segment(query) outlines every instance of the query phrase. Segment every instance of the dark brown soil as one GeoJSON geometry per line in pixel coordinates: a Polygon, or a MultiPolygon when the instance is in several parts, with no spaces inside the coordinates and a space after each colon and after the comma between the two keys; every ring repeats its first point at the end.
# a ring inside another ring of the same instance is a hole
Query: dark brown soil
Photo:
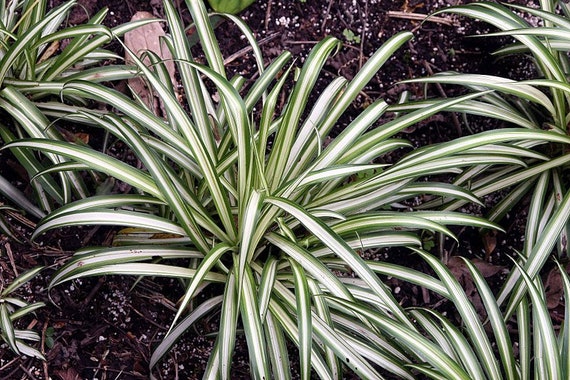
{"type": "MultiPolygon", "coordinates": [[[[134,286],[135,278],[113,277],[76,281],[47,291],[50,275],[80,247],[95,244],[109,244],[114,230],[102,228],[85,227],[77,229],[52,232],[38,242],[21,244],[6,237],[1,237],[0,280],[4,287],[18,274],[36,265],[47,266],[41,275],[20,291],[19,295],[29,301],[44,301],[48,305],[36,313],[35,318],[28,318],[20,327],[29,326],[42,332],[43,338],[38,347],[48,358],[47,362],[26,358],[15,358],[5,346],[0,346],[0,379],[149,379],[148,361],[152,350],[164,335],[174,314],[174,305],[183,292],[181,286],[174,280],[146,279],[134,286]]],[[[345,42],[345,47],[327,63],[321,86],[339,74],[351,78],[382,43],[401,30],[414,30],[416,38],[394,56],[374,79],[347,115],[345,122],[372,98],[383,97],[393,102],[404,87],[396,84],[399,80],[448,70],[497,73],[497,67],[487,56],[493,44],[480,45],[480,40],[467,39],[464,35],[476,33],[479,25],[447,16],[442,20],[426,22],[422,25],[411,19],[411,14],[426,14],[461,0],[351,0],[342,1],[308,0],[304,2],[295,0],[267,1],[260,0],[241,14],[261,41],[262,49],[268,62],[284,50],[289,50],[302,62],[311,48],[326,35],[334,35],[345,42]]],[[[214,339],[216,315],[188,334],[153,373],[159,379],[199,379],[206,364],[214,339]]],[[[77,7],[70,19],[70,23],[82,23],[88,15],[107,5],[111,11],[106,21],[111,27],[127,21],[136,11],[145,10],[162,17],[162,6],[159,0],[80,0],[82,7],[77,7]]],[[[450,114],[433,119],[408,132],[407,136],[418,146],[447,140],[467,132],[450,114]]],[[[463,244],[446,244],[443,248],[450,254],[467,254],[482,257],[486,254],[481,236],[472,230],[456,230],[463,244]]],[[[218,39],[228,59],[246,45],[229,23],[222,28],[218,28],[218,39]]],[[[432,306],[439,303],[420,289],[403,284],[393,283],[394,288],[400,286],[402,301],[409,305],[432,306]]],[[[514,233],[507,236],[496,236],[497,245],[490,257],[496,259],[519,245],[520,226],[505,226],[514,233]]],[[[235,56],[228,64],[229,70],[247,77],[254,71],[251,55],[246,53],[235,56]]],[[[233,379],[249,378],[246,349],[240,340],[237,345],[233,379]]],[[[30,227],[12,217],[11,221],[23,242],[29,237],[30,227]]],[[[387,259],[410,262],[409,255],[386,252],[387,259]]],[[[183,2],[178,6],[184,19],[190,21],[183,2]]],[[[422,96],[423,87],[410,87],[413,95],[422,96]]],[[[501,70],[519,70],[518,65],[501,65],[501,70]]],[[[431,89],[437,95],[454,95],[431,89]]]]}

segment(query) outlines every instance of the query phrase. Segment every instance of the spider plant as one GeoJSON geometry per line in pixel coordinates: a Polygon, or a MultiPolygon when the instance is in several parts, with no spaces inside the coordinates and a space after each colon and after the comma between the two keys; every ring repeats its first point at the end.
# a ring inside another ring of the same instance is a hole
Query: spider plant
{"type": "MultiPolygon", "coordinates": [[[[568,255],[568,223],[570,215],[570,193],[567,182],[567,171],[570,160],[567,140],[551,141],[546,146],[541,138],[509,141],[508,136],[520,128],[554,136],[567,137],[570,114],[570,86],[567,79],[570,66],[567,53],[570,48],[570,22],[567,17],[570,9],[567,3],[545,0],[540,2],[541,8],[535,9],[512,4],[506,5],[483,2],[448,8],[442,11],[455,13],[484,21],[498,28],[499,32],[489,33],[485,38],[511,36],[517,41],[498,50],[495,54],[500,58],[517,54],[525,54],[531,57],[537,72],[537,78],[519,81],[503,77],[457,73],[446,73],[407,82],[421,82],[460,85],[470,89],[472,93],[494,90],[476,99],[454,106],[450,110],[499,119],[517,128],[506,128],[493,132],[497,136],[502,136],[501,143],[489,148],[488,152],[492,154],[500,150],[523,149],[529,154],[524,160],[525,165],[498,165],[491,161],[463,169],[453,183],[458,186],[466,186],[478,197],[502,191],[507,192],[501,201],[488,212],[487,217],[490,221],[499,222],[524,200],[528,200],[529,204],[523,248],[518,257],[518,263],[529,277],[534,279],[554,252],[558,258],[566,259],[568,255]],[[530,26],[521,13],[527,13],[541,20],[542,26],[530,26]],[[563,14],[557,14],[555,10],[557,5],[563,14]]],[[[519,270],[513,270],[497,297],[500,304],[507,302],[508,315],[512,314],[517,308],[528,288],[519,270]]],[[[466,203],[462,200],[448,199],[436,200],[444,205],[443,210],[454,210],[466,203]]],[[[432,106],[431,100],[413,105],[405,105],[394,109],[400,111],[432,106]]],[[[485,138],[483,134],[467,137],[463,140],[485,138]]],[[[431,148],[416,151],[416,155],[425,155],[431,148]]],[[[434,202],[424,205],[428,207],[435,206],[434,202]]]]}
{"type": "MultiPolygon", "coordinates": [[[[59,101],[59,92],[66,81],[79,78],[97,82],[133,77],[137,72],[132,67],[100,64],[121,58],[102,47],[115,37],[152,20],[145,20],[109,29],[102,24],[108,9],[102,9],[83,25],[70,26],[66,24],[70,10],[76,5],[75,1],[67,2],[46,13],[47,0],[12,1],[0,0],[0,111],[2,115],[0,126],[0,140],[6,143],[25,137],[65,140],[63,127],[55,128],[47,118],[54,107],[67,107],[59,101]]],[[[29,200],[4,177],[0,177],[0,193],[14,204],[38,219],[55,206],[69,202],[74,197],[84,197],[88,195],[83,180],[74,172],[65,172],[54,176],[50,174],[43,176],[32,183],[34,192],[33,201],[29,200]]],[[[12,152],[31,178],[46,167],[46,162],[41,162],[29,152],[16,149],[12,152]]],[[[54,154],[44,156],[52,164],[64,164],[65,159],[54,154]]],[[[77,105],[86,105],[85,101],[79,98],[68,97],[67,101],[77,105]]]]}
{"type": "MultiPolygon", "coordinates": [[[[85,248],[53,276],[51,287],[79,277],[114,274],[179,278],[185,289],[168,334],[151,355],[150,366],[154,367],[182,334],[204,316],[219,315],[219,331],[203,378],[230,378],[235,340],[239,332],[246,338],[252,378],[291,379],[288,341],[298,347],[301,378],[308,379],[313,371],[323,378],[341,378],[348,369],[362,378],[376,379],[387,373],[402,378],[412,378],[417,370],[412,368],[408,344],[394,340],[386,326],[374,326],[364,313],[339,311],[330,297],[364,308],[370,308],[388,320],[419,335],[418,327],[380,279],[374,266],[363,260],[359,252],[372,248],[401,247],[421,248],[420,231],[430,230],[453,237],[446,224],[496,228],[493,223],[451,211],[400,213],[401,202],[426,192],[479,203],[472,193],[455,185],[418,182],[418,178],[436,173],[457,172],[458,168],[494,160],[498,163],[523,165],[528,152],[523,148],[489,154],[484,148],[488,140],[478,139],[422,157],[412,155],[389,167],[375,160],[411,144],[394,136],[401,130],[438,112],[482,95],[478,93],[434,103],[429,107],[393,118],[386,117],[387,103],[379,98],[361,112],[328,146],[323,143],[344,112],[392,54],[413,36],[405,31],[387,40],[350,81],[342,77],[332,80],[314,103],[308,101],[328,57],[341,47],[338,40],[329,36],[315,46],[300,69],[290,63],[291,55],[286,51],[267,67],[253,35],[239,18],[226,16],[241,28],[253,47],[260,76],[247,88],[245,77],[228,77],[204,4],[198,0],[188,2],[207,64],[198,64],[193,57],[181,22],[170,0],[164,3],[170,34],[165,39],[177,64],[184,93],[180,102],[160,57],[148,51],[149,68],[133,53],[132,59],[163,105],[164,113],[160,118],[143,103],[94,82],[77,79],[66,82],[61,91],[63,97],[78,97],[113,105],[117,112],[106,114],[83,111],[68,117],[100,126],[127,146],[142,165],[135,167],[87,146],[54,139],[22,139],[8,144],[6,148],[36,151],[66,157],[70,165],[48,168],[48,173],[81,168],[102,172],[133,187],[132,193],[93,196],[70,203],[44,217],[34,233],[34,239],[47,230],[64,226],[102,224],[129,227],[118,234],[113,247],[85,248]]],[[[569,138],[540,131],[517,130],[509,139],[570,142],[569,138]]],[[[463,373],[451,364],[444,373],[463,373]]],[[[424,356],[417,351],[414,361],[424,356]]]]}
{"type": "MultiPolygon", "coordinates": [[[[63,135],[54,128],[44,113],[37,107],[68,107],[59,101],[58,90],[68,78],[79,77],[95,81],[108,80],[135,75],[135,71],[124,66],[92,68],[102,62],[119,58],[109,51],[102,49],[103,45],[111,41],[114,35],[120,35],[138,24],[120,26],[111,30],[100,24],[108,11],[103,10],[97,14],[85,25],[65,26],[70,9],[76,4],[73,0],[46,13],[47,0],[11,1],[0,0],[0,113],[2,117],[0,124],[0,140],[5,144],[26,137],[64,140],[63,135]]],[[[0,194],[18,209],[37,219],[45,216],[45,211],[69,201],[74,196],[85,197],[87,193],[81,177],[72,172],[55,175],[46,175],[31,183],[34,192],[32,199],[4,177],[0,175],[0,194]]],[[[14,321],[41,307],[43,303],[29,304],[12,295],[13,291],[37,274],[39,269],[28,272],[17,278],[0,293],[1,337],[15,353],[43,359],[43,354],[28,345],[25,341],[39,341],[39,335],[33,331],[14,329],[14,321]]],[[[44,170],[48,162],[62,164],[66,160],[55,154],[46,155],[44,162],[25,150],[15,149],[11,152],[31,177],[44,170]]],[[[12,239],[17,240],[4,218],[0,217],[0,230],[12,239]]],[[[0,210],[15,210],[2,203],[0,210]]],[[[81,105],[80,99],[68,99],[81,105]]]]}
{"type": "Polygon", "coordinates": [[[30,304],[14,296],[13,292],[36,276],[42,268],[38,267],[23,273],[12,281],[7,287],[3,288],[0,294],[0,335],[2,339],[15,354],[20,354],[45,360],[43,354],[36,349],[28,345],[26,341],[35,342],[40,340],[39,334],[31,330],[23,330],[14,328],[14,323],[19,319],[33,312],[39,308],[46,305],[41,302],[30,304]]]}
{"type": "MultiPolygon", "coordinates": [[[[435,277],[413,271],[406,267],[378,262],[368,262],[369,266],[378,273],[387,274],[430,290],[443,299],[438,304],[446,302],[452,304],[456,313],[445,314],[426,307],[416,307],[406,309],[416,323],[416,329],[397,323],[374,308],[355,302],[330,296],[330,307],[338,311],[335,317],[344,320],[354,320],[354,313],[367,319],[370,323],[409,349],[407,368],[412,368],[427,378],[440,379],[561,379],[570,376],[568,365],[570,331],[565,323],[561,326],[554,325],[547,304],[545,290],[541,281],[533,280],[518,263],[514,261],[514,270],[519,272],[528,290],[522,297],[514,313],[516,319],[512,319],[502,311],[491,287],[485,280],[475,265],[468,260],[462,259],[480,296],[485,311],[483,315],[474,307],[472,301],[450,270],[442,262],[423,250],[414,249],[417,255],[425,260],[435,272],[435,277]]],[[[570,280],[564,267],[558,265],[561,275],[561,287],[565,291],[564,322],[570,317],[570,280]]],[[[369,333],[369,338],[374,341],[373,333],[369,333]]]]}

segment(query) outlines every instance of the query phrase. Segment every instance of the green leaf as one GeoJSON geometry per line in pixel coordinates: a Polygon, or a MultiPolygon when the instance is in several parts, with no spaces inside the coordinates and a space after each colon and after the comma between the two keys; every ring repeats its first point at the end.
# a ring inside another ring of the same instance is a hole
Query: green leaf
{"type": "Polygon", "coordinates": [[[79,162],[87,164],[91,168],[105,173],[132,185],[160,199],[162,196],[151,178],[145,173],[125,163],[107,155],[85,147],[62,141],[39,139],[21,139],[5,145],[2,149],[24,147],[39,150],[43,152],[50,152],[69,157],[79,162]]]}
{"type": "Polygon", "coordinates": [[[293,144],[295,135],[300,118],[307,104],[308,97],[316,82],[319,72],[327,59],[335,49],[338,49],[340,42],[336,39],[332,37],[328,37],[318,43],[307,58],[300,73],[295,86],[291,95],[291,99],[286,108],[271,150],[266,172],[273,190],[282,185],[282,181],[287,178],[285,174],[292,168],[286,166],[289,159],[293,144]]]}
{"type": "MultiPolygon", "coordinates": [[[[564,323],[558,335],[559,357],[562,358],[566,358],[570,353],[570,330],[568,323],[570,316],[570,306],[567,301],[570,297],[570,280],[565,269],[561,264],[557,262],[558,269],[562,278],[564,293],[565,302],[564,313],[564,323]]],[[[560,360],[562,376],[567,379],[570,375],[570,370],[569,363],[565,360],[560,360]]]]}
{"type": "Polygon", "coordinates": [[[211,315],[218,306],[223,300],[222,296],[216,296],[204,301],[174,327],[170,333],[162,339],[160,343],[152,353],[149,363],[149,368],[153,368],[164,355],[168,353],[171,348],[180,337],[198,320],[207,315],[211,315]]]}
{"type": "Polygon", "coordinates": [[[267,347],[262,324],[260,317],[259,302],[255,286],[254,278],[250,268],[248,266],[243,276],[243,283],[240,301],[240,309],[246,338],[247,342],[253,378],[261,380],[270,378],[270,372],[269,363],[267,355],[267,347]]]}
{"type": "Polygon", "coordinates": [[[307,278],[303,269],[298,263],[291,259],[289,261],[294,276],[295,292],[297,304],[296,303],[298,318],[298,325],[300,340],[299,346],[301,370],[301,379],[306,380],[310,379],[311,371],[311,347],[313,339],[312,334],[311,299],[307,278]]]}
{"type": "Polygon", "coordinates": [[[485,377],[476,354],[463,333],[447,319],[442,315],[433,310],[428,310],[420,309],[411,311],[412,314],[423,328],[442,349],[448,355],[455,361],[461,363],[473,378],[481,379],[485,377]]]}
{"type": "Polygon", "coordinates": [[[219,12],[235,14],[240,12],[246,8],[254,2],[254,0],[207,0],[213,9],[217,12],[219,12]]]}
{"type": "Polygon", "coordinates": [[[115,211],[99,210],[92,211],[83,211],[64,214],[47,220],[39,224],[33,234],[31,239],[35,239],[40,235],[48,230],[65,226],[73,226],[89,224],[98,225],[120,225],[148,229],[152,229],[158,232],[185,236],[185,231],[178,224],[157,216],[135,212],[114,210],[115,211]]]}
{"type": "MultiPolygon", "coordinates": [[[[71,278],[80,277],[82,273],[88,270],[107,267],[112,265],[125,263],[149,261],[157,258],[166,259],[183,259],[194,258],[192,259],[204,258],[200,252],[194,250],[172,246],[157,247],[153,245],[142,245],[138,244],[135,246],[104,248],[85,249],[76,253],[71,260],[56,273],[51,279],[50,288],[71,278]]],[[[173,274],[177,271],[173,266],[173,274]]]]}
{"type": "Polygon", "coordinates": [[[501,372],[493,355],[493,350],[481,321],[477,312],[463,290],[461,286],[450,271],[437,259],[429,254],[417,249],[412,249],[416,252],[427,262],[436,273],[446,287],[454,304],[462,318],[464,324],[468,334],[474,346],[481,364],[487,375],[491,378],[501,378],[501,372]]]}
{"type": "Polygon", "coordinates": [[[395,318],[405,325],[411,326],[411,324],[401,307],[396,301],[391,294],[387,292],[384,286],[378,278],[363,261],[346,243],[326,225],[303,210],[288,200],[280,198],[268,197],[266,201],[280,208],[294,216],[298,220],[315,236],[325,245],[342,258],[354,271],[360,278],[366,282],[378,297],[382,299],[385,304],[384,306],[393,314],[395,318]]]}
{"type": "Polygon", "coordinates": [[[17,277],[11,281],[11,282],[8,286],[4,288],[0,294],[0,298],[3,298],[9,295],[14,291],[23,285],[27,283],[38,274],[44,267],[35,267],[21,274],[17,277]]]}
{"type": "Polygon", "coordinates": [[[7,305],[3,300],[0,304],[0,323],[1,335],[3,339],[14,353],[21,354],[16,343],[15,333],[10,316],[10,313],[7,305]]]}
{"type": "Polygon", "coordinates": [[[181,302],[177,312],[171,325],[171,330],[172,330],[191,300],[198,288],[203,282],[205,277],[218,262],[224,254],[231,250],[232,247],[225,243],[220,243],[213,248],[204,258],[200,263],[195,274],[187,287],[184,297],[181,302]]]}
{"type": "MultiPolygon", "coordinates": [[[[555,212],[549,220],[533,248],[526,259],[523,266],[525,275],[531,278],[535,277],[546,261],[549,257],[557,241],[557,237],[565,226],[570,216],[570,192],[567,192],[555,212]]],[[[527,282],[521,279],[521,271],[512,271],[500,292],[497,299],[500,304],[508,298],[509,300],[507,307],[506,315],[509,316],[513,313],[525,292],[527,291],[527,282]]]]}
{"type": "Polygon", "coordinates": [[[540,376],[546,379],[561,379],[561,365],[558,345],[551,319],[542,292],[537,289],[532,279],[526,272],[523,267],[513,260],[515,266],[519,274],[522,278],[527,288],[529,297],[532,301],[533,326],[541,326],[534,338],[539,340],[542,349],[540,359],[544,361],[544,371],[540,371],[540,376]]]}
{"type": "Polygon", "coordinates": [[[519,379],[518,375],[513,347],[506,324],[504,323],[501,311],[492,291],[477,268],[469,260],[462,259],[470,272],[479,294],[484,304],[488,319],[493,331],[504,371],[507,379],[519,379]]]}
{"type": "Polygon", "coordinates": [[[438,370],[437,373],[444,378],[451,379],[460,379],[467,380],[472,378],[459,365],[441,351],[439,347],[414,330],[409,328],[402,324],[397,322],[392,319],[377,312],[373,311],[358,304],[338,299],[331,299],[333,305],[338,304],[344,307],[354,310],[365,317],[384,331],[392,336],[403,344],[421,358],[438,370]]]}
{"type": "Polygon", "coordinates": [[[38,38],[39,38],[49,24],[63,16],[75,5],[75,1],[69,1],[50,12],[40,21],[28,28],[24,34],[20,36],[14,44],[10,46],[9,50],[5,53],[0,61],[0,83],[2,83],[6,77],[14,62],[20,55],[25,53],[29,49],[31,44],[38,38]]]}
{"type": "Polygon", "coordinates": [[[291,380],[291,366],[290,366],[288,350],[283,330],[276,322],[275,319],[271,313],[267,313],[264,325],[267,342],[268,354],[272,364],[273,375],[276,380],[291,380]]]}

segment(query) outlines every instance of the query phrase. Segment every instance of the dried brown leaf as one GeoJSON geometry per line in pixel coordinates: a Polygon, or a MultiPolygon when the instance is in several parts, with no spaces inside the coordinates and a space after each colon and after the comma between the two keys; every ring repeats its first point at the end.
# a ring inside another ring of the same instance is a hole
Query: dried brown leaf
{"type": "Polygon", "coordinates": [[[492,254],[496,247],[497,243],[497,232],[495,231],[490,231],[482,235],[482,241],[485,252],[487,258],[492,254]]]}
{"type": "Polygon", "coordinates": [[[447,265],[452,274],[463,287],[465,290],[467,296],[471,297],[476,290],[472,280],[471,279],[469,271],[463,260],[459,257],[453,256],[449,258],[447,265]]]}
{"type": "Polygon", "coordinates": [[[471,260],[472,264],[476,266],[477,268],[481,273],[484,278],[488,278],[493,276],[495,275],[504,269],[504,267],[503,266],[495,265],[489,263],[483,260],[475,258],[476,259],[471,260]]]}
{"type": "MultiPolygon", "coordinates": [[[[450,271],[463,288],[467,297],[471,302],[479,315],[483,320],[486,315],[486,310],[471,276],[470,272],[465,263],[460,257],[452,256],[448,261],[447,265],[450,271]]],[[[505,268],[504,267],[491,264],[483,260],[475,258],[470,261],[479,271],[483,277],[488,278],[493,276],[505,268]]]]}
{"type": "Polygon", "coordinates": [[[61,380],[79,380],[80,376],[78,372],[73,368],[66,368],[68,369],[64,369],[56,370],[55,373],[61,380]]]}
{"type": "Polygon", "coordinates": [[[550,309],[554,309],[559,306],[561,299],[564,294],[562,278],[561,274],[557,267],[550,269],[548,274],[544,285],[545,287],[547,306],[550,309]]]}
{"type": "MultiPolygon", "coordinates": [[[[175,76],[175,66],[172,55],[166,45],[161,39],[166,35],[159,22],[153,22],[139,27],[126,33],[124,37],[125,46],[140,58],[146,51],[151,51],[161,57],[170,77],[173,88],[177,88],[177,82],[175,76]]],[[[161,110],[164,116],[165,113],[159,100],[148,86],[142,78],[134,78],[129,80],[129,85],[133,93],[137,94],[146,105],[158,115],[161,110]]],[[[132,17],[132,21],[155,18],[150,12],[139,11],[132,17]]],[[[125,61],[129,64],[134,63],[131,55],[127,52],[125,56],[125,61]]],[[[147,57],[142,60],[147,66],[150,63],[147,57]]]]}

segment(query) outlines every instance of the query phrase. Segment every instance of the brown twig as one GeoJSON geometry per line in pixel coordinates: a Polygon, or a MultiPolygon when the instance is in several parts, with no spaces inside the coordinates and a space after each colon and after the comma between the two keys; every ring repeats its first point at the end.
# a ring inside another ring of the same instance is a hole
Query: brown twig
{"type": "Polygon", "coordinates": [[[36,377],[29,371],[30,370],[26,368],[21,364],[20,363],[19,367],[21,370],[25,372],[29,379],[34,380],[36,380],[36,377]]]}
{"type": "Polygon", "coordinates": [[[10,210],[6,210],[6,214],[7,214],[11,217],[17,220],[24,225],[28,227],[33,229],[36,227],[36,223],[33,222],[21,214],[21,213],[10,210]]]}
{"type": "MultiPolygon", "coordinates": [[[[458,137],[462,135],[461,125],[457,116],[455,113],[451,113],[452,120],[458,134],[458,137]]],[[[448,97],[442,86],[438,83],[434,83],[438,91],[443,98],[448,98],[448,97]]],[[[423,63],[426,70],[430,76],[433,76],[434,74],[430,64],[426,61],[424,59],[423,63]]]]}
{"type": "Polygon", "coordinates": [[[105,277],[99,277],[97,282],[85,299],[82,301],[83,307],[89,306],[88,305],[92,300],[95,296],[105,281],[105,277]]]}
{"type": "MultiPolygon", "coordinates": [[[[49,319],[44,322],[42,329],[41,342],[41,351],[45,356],[45,340],[48,327],[49,323],[49,319]]],[[[45,380],[50,378],[49,376],[48,365],[47,361],[43,361],[43,366],[44,376],[45,380]]]]}
{"type": "Polygon", "coordinates": [[[321,26],[321,32],[322,34],[325,30],[326,25],[330,12],[333,2],[333,0],[329,0],[329,3],[326,11],[324,15],[323,16],[323,22],[321,26]]]}
{"type": "Polygon", "coordinates": [[[14,258],[10,243],[6,242],[4,246],[9,259],[11,265],[14,272],[15,277],[19,276],[18,275],[18,271],[17,268],[15,264],[14,258]]]}
{"type": "Polygon", "coordinates": [[[151,324],[160,329],[164,331],[165,330],[167,330],[167,327],[165,327],[150,319],[141,312],[131,305],[128,305],[131,309],[133,311],[142,318],[151,324]]]}
{"type": "Polygon", "coordinates": [[[17,361],[21,359],[20,358],[19,356],[16,357],[4,365],[0,367],[0,371],[2,371],[8,368],[17,361]]]}
{"type": "Polygon", "coordinates": [[[81,244],[83,245],[81,246],[87,246],[88,244],[95,235],[99,230],[102,227],[99,225],[97,225],[92,228],[89,231],[82,240],[81,244]]]}
{"type": "Polygon", "coordinates": [[[267,2],[267,8],[266,12],[264,25],[266,30],[268,29],[271,12],[272,2],[271,0],[267,2]]]}
{"type": "MultiPolygon", "coordinates": [[[[227,65],[237,59],[242,57],[252,51],[254,49],[250,46],[246,46],[228,57],[224,60],[224,65],[227,65]]],[[[260,46],[276,38],[279,34],[280,33],[275,32],[263,38],[258,41],[258,45],[260,46]]]]}
{"type": "Polygon", "coordinates": [[[285,39],[284,44],[291,45],[299,45],[308,44],[315,45],[320,42],[316,40],[286,40],[285,39]]]}
{"type": "Polygon", "coordinates": [[[361,19],[362,25],[360,39],[359,65],[359,70],[361,69],[364,63],[364,53],[363,53],[368,21],[369,12],[368,11],[368,0],[366,0],[364,6],[365,7],[364,11],[361,15],[361,19]],[[362,14],[364,15],[364,18],[362,18],[362,14]]]}
{"type": "Polygon", "coordinates": [[[178,379],[178,370],[179,366],[177,362],[178,358],[177,357],[177,353],[175,349],[174,352],[174,356],[173,361],[175,374],[174,372],[175,377],[173,378],[178,379]]]}
{"type": "Polygon", "coordinates": [[[457,26],[457,24],[454,20],[447,18],[435,16],[430,16],[426,14],[418,13],[414,13],[399,11],[387,11],[386,14],[388,17],[406,19],[416,21],[428,21],[445,25],[452,26],[457,26]]]}

